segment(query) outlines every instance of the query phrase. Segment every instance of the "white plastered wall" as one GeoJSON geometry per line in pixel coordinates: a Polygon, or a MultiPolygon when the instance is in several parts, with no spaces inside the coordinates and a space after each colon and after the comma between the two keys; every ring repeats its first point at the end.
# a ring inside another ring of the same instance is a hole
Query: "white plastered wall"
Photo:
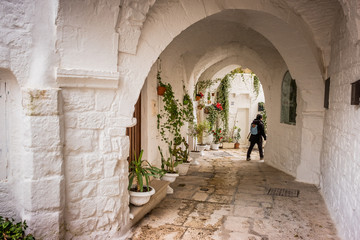
{"type": "Polygon", "coordinates": [[[8,70],[0,69],[0,103],[1,109],[0,132],[1,136],[0,159],[1,172],[0,181],[0,216],[17,219],[15,220],[20,221],[22,218],[22,214],[23,212],[20,206],[22,205],[22,190],[24,182],[23,176],[24,166],[23,158],[24,150],[21,138],[24,134],[22,121],[23,117],[21,101],[21,92],[14,76],[8,70]]]}
{"type": "Polygon", "coordinates": [[[330,97],[329,108],[325,113],[323,147],[321,157],[321,189],[330,212],[336,223],[338,229],[339,235],[342,239],[360,239],[360,233],[359,226],[360,218],[360,133],[360,107],[350,105],[351,83],[360,79],[360,48],[359,41],[353,37],[358,34],[360,29],[354,29],[355,25],[349,24],[355,20],[353,15],[347,15],[338,19],[332,34],[332,47],[331,60],[329,68],[330,86],[330,97]]]}

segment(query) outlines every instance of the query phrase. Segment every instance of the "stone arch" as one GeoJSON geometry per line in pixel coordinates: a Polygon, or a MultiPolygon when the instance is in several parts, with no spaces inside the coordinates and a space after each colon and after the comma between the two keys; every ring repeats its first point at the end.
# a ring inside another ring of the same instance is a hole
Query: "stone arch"
{"type": "Polygon", "coordinates": [[[16,219],[21,221],[21,215],[22,209],[20,209],[22,196],[23,173],[20,167],[22,164],[22,155],[24,154],[23,143],[23,136],[24,132],[23,125],[23,121],[22,100],[20,87],[15,76],[10,70],[6,69],[0,68],[0,111],[0,137],[1,141],[0,158],[1,171],[0,176],[0,187],[8,190],[1,192],[6,194],[0,194],[0,202],[1,216],[17,218],[16,219]]]}
{"type": "MultiPolygon", "coordinates": [[[[300,111],[303,118],[300,133],[302,143],[300,153],[300,165],[298,170],[292,173],[297,176],[299,180],[314,183],[319,183],[320,170],[311,168],[308,152],[316,151],[320,158],[319,150],[321,146],[312,147],[311,142],[315,139],[322,138],[322,132],[316,132],[317,136],[312,135],[313,130],[306,127],[312,125],[307,123],[319,118],[323,119],[323,110],[322,106],[324,65],[320,54],[313,39],[314,38],[305,22],[284,5],[281,9],[269,3],[262,3],[256,6],[256,2],[246,3],[235,1],[227,1],[222,4],[204,6],[202,3],[165,3],[158,1],[152,8],[143,28],[136,55],[119,54],[119,70],[122,77],[121,86],[121,101],[133,106],[140,91],[136,86],[142,85],[152,65],[163,50],[168,46],[170,42],[184,30],[196,22],[208,17],[227,18],[245,25],[263,35],[276,48],[287,67],[297,81],[299,89],[299,96],[302,100],[300,111]],[[177,19],[182,19],[186,16],[181,22],[177,19]]],[[[133,111],[128,111],[127,116],[131,115],[133,111]]]]}
{"type": "MultiPolygon", "coordinates": [[[[198,62],[194,67],[190,75],[190,80],[194,81],[197,79],[202,80],[211,77],[212,72],[218,71],[222,68],[227,65],[234,64],[240,64],[246,63],[246,67],[248,67],[254,71],[260,78],[263,83],[271,82],[270,75],[271,77],[269,66],[264,62],[267,61],[263,57],[253,50],[247,47],[235,43],[231,43],[226,45],[221,46],[206,53],[198,62]]],[[[278,58],[281,59],[281,55],[277,55],[278,58]]]]}
{"type": "Polygon", "coordinates": [[[130,89],[134,89],[134,86],[142,85],[152,65],[160,54],[171,41],[185,29],[194,23],[205,18],[230,9],[242,10],[240,13],[246,17],[245,24],[254,29],[271,41],[281,54],[295,78],[300,80],[299,86],[303,85],[304,92],[303,97],[308,104],[303,105],[310,110],[321,109],[322,98],[320,97],[314,101],[309,95],[322,96],[323,67],[321,56],[317,50],[316,45],[312,40],[313,38],[305,23],[300,17],[296,15],[288,8],[280,8],[276,7],[270,3],[264,3],[259,1],[251,2],[227,1],[221,4],[219,3],[207,4],[205,7],[201,2],[177,3],[173,2],[169,4],[165,4],[161,1],[157,1],[151,9],[148,18],[144,24],[136,55],[124,54],[119,54],[120,71],[122,76],[121,87],[123,89],[124,101],[134,105],[140,90],[135,94],[129,95],[130,89]],[[312,73],[310,77],[303,74],[305,70],[312,73]],[[289,33],[288,34],[285,42],[285,32],[289,33]],[[180,22],[179,19],[185,19],[180,22]],[[260,25],[260,18],[262,21],[260,25]]]}

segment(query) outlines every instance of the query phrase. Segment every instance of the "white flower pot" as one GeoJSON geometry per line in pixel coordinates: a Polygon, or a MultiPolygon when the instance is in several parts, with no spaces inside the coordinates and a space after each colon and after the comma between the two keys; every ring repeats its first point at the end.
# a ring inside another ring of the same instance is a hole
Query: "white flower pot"
{"type": "Polygon", "coordinates": [[[178,172],[179,175],[182,176],[186,175],[189,169],[190,165],[190,163],[184,163],[180,164],[175,168],[178,172]]]}
{"type": "Polygon", "coordinates": [[[199,165],[199,161],[198,163],[197,158],[201,157],[201,152],[199,151],[191,151],[189,155],[190,155],[190,157],[194,160],[190,163],[193,165],[199,165]]]}
{"type": "Polygon", "coordinates": [[[207,145],[197,145],[197,150],[200,151],[202,157],[204,155],[204,151],[207,147],[207,145]]]}
{"type": "Polygon", "coordinates": [[[145,204],[149,201],[151,196],[156,193],[154,188],[150,186],[151,190],[152,191],[144,192],[139,192],[129,191],[130,199],[130,203],[136,206],[141,206],[145,204]]]}
{"type": "Polygon", "coordinates": [[[219,143],[212,143],[211,145],[211,149],[214,150],[219,150],[220,143],[219,145],[219,143]]]}
{"type": "Polygon", "coordinates": [[[161,177],[161,180],[167,181],[171,183],[174,182],[179,175],[178,173],[167,173],[161,177]]]}
{"type": "MultiPolygon", "coordinates": [[[[179,175],[178,173],[167,173],[161,177],[161,180],[167,181],[171,183],[174,182],[179,175]]],[[[173,190],[174,191],[168,184],[167,189],[167,194],[173,194],[173,190]]]]}

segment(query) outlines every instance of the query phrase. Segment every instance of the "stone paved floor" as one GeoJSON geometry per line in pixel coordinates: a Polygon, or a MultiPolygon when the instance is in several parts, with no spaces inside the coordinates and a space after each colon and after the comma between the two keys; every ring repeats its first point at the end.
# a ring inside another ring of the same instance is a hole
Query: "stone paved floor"
{"type": "Polygon", "coordinates": [[[260,239],[264,240],[293,239],[321,239],[325,240],[338,239],[334,225],[329,215],[324,202],[317,188],[312,185],[295,182],[294,178],[265,164],[256,157],[258,152],[253,152],[251,161],[245,161],[246,156],[245,149],[233,150],[206,152],[205,156],[199,159],[200,165],[191,167],[187,176],[178,177],[171,185],[174,189],[174,195],[169,195],[133,228],[133,236],[129,239],[193,239],[247,239],[255,240],[260,239]],[[299,197],[288,197],[267,195],[269,188],[283,188],[300,190],[299,197]]]}

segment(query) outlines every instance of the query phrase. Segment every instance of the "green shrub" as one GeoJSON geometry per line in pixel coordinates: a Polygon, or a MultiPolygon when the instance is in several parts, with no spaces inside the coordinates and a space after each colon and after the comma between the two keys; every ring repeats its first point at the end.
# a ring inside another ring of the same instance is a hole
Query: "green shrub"
{"type": "Polygon", "coordinates": [[[0,240],[35,240],[35,239],[31,234],[25,235],[25,231],[28,226],[27,227],[26,221],[22,222],[14,223],[14,219],[9,220],[8,218],[4,218],[0,216],[0,240]]]}

